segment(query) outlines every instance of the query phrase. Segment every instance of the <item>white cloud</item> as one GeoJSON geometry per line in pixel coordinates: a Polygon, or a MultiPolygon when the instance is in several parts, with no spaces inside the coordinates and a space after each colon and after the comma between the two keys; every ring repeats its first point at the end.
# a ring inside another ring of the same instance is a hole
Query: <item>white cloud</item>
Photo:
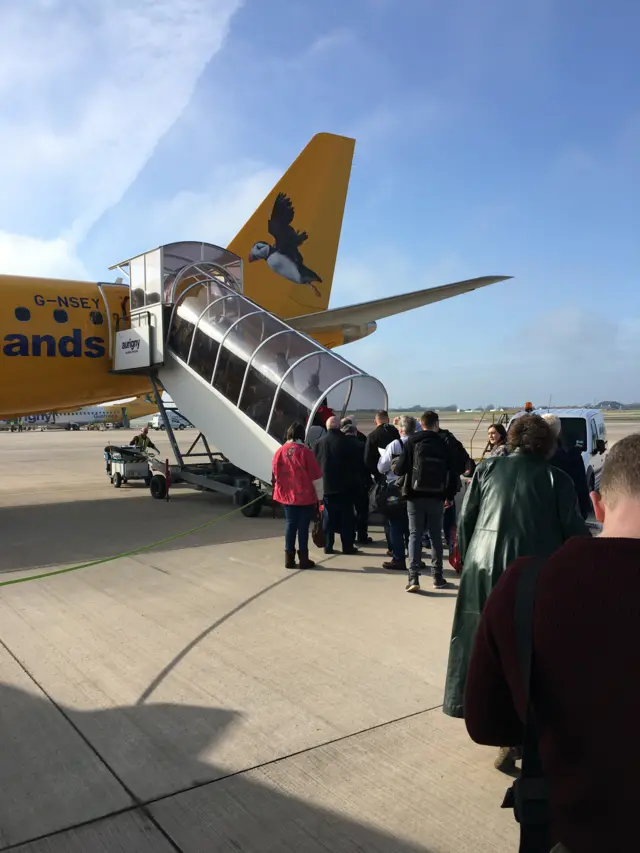
{"type": "Polygon", "coordinates": [[[195,239],[226,245],[254,211],[281,177],[280,171],[249,163],[238,167],[232,175],[216,174],[203,192],[183,191],[153,209],[143,225],[149,245],[185,239],[195,239]]]}
{"type": "MultiPolygon", "coordinates": [[[[640,363],[640,319],[610,317],[571,302],[523,314],[519,311],[508,314],[508,282],[440,305],[427,306],[397,317],[380,320],[377,333],[343,348],[344,356],[384,382],[389,392],[392,405],[478,405],[493,401],[497,404],[515,405],[529,399],[547,402],[550,394],[556,404],[583,403],[595,399],[627,399],[640,363]],[[475,323],[474,304],[485,308],[489,299],[496,305],[489,325],[475,323]],[[398,357],[409,342],[412,354],[409,363],[398,357]],[[436,349],[420,351],[421,343],[429,338],[436,349]],[[438,325],[445,316],[447,326],[438,325]]],[[[376,263],[352,257],[338,261],[331,308],[481,275],[489,271],[470,267],[468,260],[448,252],[427,268],[413,263],[395,246],[376,246],[376,263]]]]}
{"type": "Polygon", "coordinates": [[[71,256],[91,225],[121,197],[153,153],[155,146],[183,111],[206,64],[223,43],[232,16],[243,0],[23,0],[18,4],[3,4],[0,15],[3,49],[0,58],[0,176],[4,214],[0,213],[0,227],[5,228],[4,251],[10,253],[11,231],[32,239],[32,251],[22,272],[29,271],[43,259],[57,257],[52,247],[64,232],[68,248],[60,254],[60,267],[50,271],[51,275],[74,265],[71,256]]]}
{"type": "Polygon", "coordinates": [[[316,54],[327,53],[339,48],[348,47],[354,44],[355,40],[355,35],[352,31],[345,28],[341,28],[319,36],[306,52],[306,56],[316,54]]]}
{"type": "Polygon", "coordinates": [[[355,257],[338,258],[335,274],[330,307],[336,307],[437,286],[472,277],[481,273],[470,272],[462,258],[452,252],[445,252],[432,264],[417,264],[407,256],[406,252],[397,246],[375,244],[375,262],[355,257]]]}
{"type": "Polygon", "coordinates": [[[446,120],[446,110],[442,102],[436,100],[428,91],[413,91],[405,97],[396,98],[392,101],[382,101],[356,119],[345,135],[354,137],[357,141],[359,155],[368,155],[379,154],[379,147],[392,141],[396,142],[398,137],[409,138],[416,136],[424,137],[446,120]]]}
{"type": "MultiPolygon", "coordinates": [[[[494,399],[509,403],[523,399],[548,400],[551,395],[555,404],[582,403],[595,399],[616,399],[628,401],[629,388],[634,388],[640,356],[639,318],[630,317],[623,319],[607,317],[603,313],[573,304],[565,304],[536,314],[511,332],[493,335],[492,346],[479,353],[474,363],[474,391],[483,390],[481,398],[494,399]],[[492,373],[496,352],[500,353],[508,370],[492,373]]],[[[453,375],[452,387],[462,388],[453,375]]],[[[463,371],[468,365],[458,365],[463,371]]]]}
{"type": "Polygon", "coordinates": [[[25,275],[66,278],[83,281],[89,278],[88,272],[75,253],[75,247],[64,237],[45,240],[22,235],[18,235],[0,231],[0,261],[2,274],[25,275]]]}

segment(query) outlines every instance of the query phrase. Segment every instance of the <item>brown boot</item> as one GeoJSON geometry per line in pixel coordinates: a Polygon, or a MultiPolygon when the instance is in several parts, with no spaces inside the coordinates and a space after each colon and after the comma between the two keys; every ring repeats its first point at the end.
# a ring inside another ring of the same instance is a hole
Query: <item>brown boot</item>
{"type": "Polygon", "coordinates": [[[316,563],[309,558],[309,552],[298,551],[299,563],[300,569],[307,569],[315,567],[316,563]]]}
{"type": "Polygon", "coordinates": [[[295,552],[291,552],[285,551],[285,568],[290,569],[298,568],[295,559],[295,552]]]}
{"type": "Polygon", "coordinates": [[[500,747],[494,765],[496,769],[504,773],[513,773],[516,769],[515,761],[521,757],[517,748],[509,747],[500,747]]]}

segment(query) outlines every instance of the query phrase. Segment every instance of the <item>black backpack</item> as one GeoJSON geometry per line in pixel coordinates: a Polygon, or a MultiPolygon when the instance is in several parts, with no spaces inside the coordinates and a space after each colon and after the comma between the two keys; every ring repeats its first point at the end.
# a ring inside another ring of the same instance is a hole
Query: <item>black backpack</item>
{"type": "Polygon", "coordinates": [[[443,444],[441,455],[437,455],[430,441],[417,441],[413,448],[413,463],[410,486],[412,491],[426,496],[433,495],[441,496],[446,493],[449,481],[449,467],[446,455],[446,449],[443,444]]]}
{"type": "Polygon", "coordinates": [[[369,503],[370,511],[379,513],[388,518],[391,518],[406,513],[406,499],[396,483],[388,483],[386,480],[383,482],[376,483],[371,490],[369,498],[370,504],[369,503]]]}

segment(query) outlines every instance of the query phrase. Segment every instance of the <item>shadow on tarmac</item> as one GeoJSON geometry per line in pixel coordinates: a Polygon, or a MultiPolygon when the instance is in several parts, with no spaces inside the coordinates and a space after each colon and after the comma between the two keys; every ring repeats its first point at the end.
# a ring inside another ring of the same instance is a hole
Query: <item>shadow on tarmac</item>
{"type": "MultiPolygon", "coordinates": [[[[203,500],[201,493],[183,493],[169,502],[153,500],[146,489],[140,496],[127,496],[125,500],[104,499],[28,505],[0,508],[0,529],[2,533],[3,547],[0,556],[0,572],[40,568],[90,561],[126,552],[185,531],[228,513],[235,508],[229,499],[203,500]]],[[[196,533],[162,545],[148,553],[173,551],[190,547],[278,537],[283,536],[283,522],[272,517],[271,508],[265,507],[258,518],[248,519],[239,512],[196,533]]]]}
{"type": "Polygon", "coordinates": [[[5,733],[0,777],[4,794],[0,801],[0,850],[12,849],[21,853],[84,853],[88,850],[118,850],[124,853],[187,851],[262,853],[269,851],[368,853],[430,853],[426,847],[409,844],[392,835],[313,803],[315,796],[344,802],[339,793],[332,795],[332,779],[339,789],[341,769],[335,767],[335,755],[315,749],[311,763],[300,754],[286,770],[280,761],[253,771],[232,774],[202,759],[242,716],[232,710],[165,703],[82,712],[51,702],[42,695],[4,684],[0,685],[0,722],[5,733]],[[304,789],[304,800],[291,794],[298,785],[304,789]]]}

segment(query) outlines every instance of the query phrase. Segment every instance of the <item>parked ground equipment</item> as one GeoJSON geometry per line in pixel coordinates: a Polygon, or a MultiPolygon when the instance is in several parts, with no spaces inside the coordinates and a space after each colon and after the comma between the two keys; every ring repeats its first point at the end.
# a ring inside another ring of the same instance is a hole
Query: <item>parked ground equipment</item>
{"type": "Polygon", "coordinates": [[[121,446],[109,445],[104,448],[104,455],[106,463],[106,472],[115,488],[120,488],[122,484],[134,480],[143,480],[149,487],[152,477],[150,467],[150,463],[154,455],[152,451],[143,451],[131,446],[121,446]]]}

